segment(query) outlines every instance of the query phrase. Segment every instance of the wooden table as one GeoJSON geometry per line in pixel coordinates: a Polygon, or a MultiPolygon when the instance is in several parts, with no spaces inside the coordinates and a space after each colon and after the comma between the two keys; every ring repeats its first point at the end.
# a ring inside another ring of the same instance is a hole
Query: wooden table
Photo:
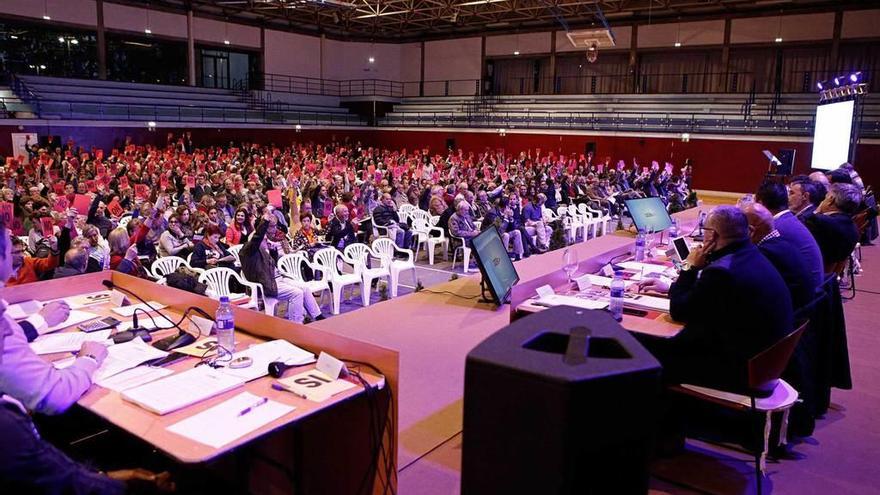
{"type": "MultiPolygon", "coordinates": [[[[272,436],[291,438],[284,431],[288,426],[315,425],[315,430],[303,433],[301,428],[294,428],[303,436],[314,440],[303,450],[321,458],[323,450],[346,452],[347,461],[328,472],[328,480],[321,479],[321,469],[308,467],[312,464],[298,458],[296,468],[310,471],[300,476],[301,488],[316,487],[317,491],[347,490],[361,481],[372,460],[368,427],[370,422],[368,404],[341,406],[365,395],[361,384],[320,403],[314,402],[271,388],[272,378],[267,376],[248,382],[243,386],[174,412],[160,416],[122,399],[120,393],[95,385],[78,401],[78,405],[160,450],[179,463],[196,464],[213,461],[243,446],[266,439],[273,456],[292,452],[294,448],[285,449],[284,442],[270,442],[272,436]],[[214,448],[170,432],[167,427],[225,401],[245,391],[296,407],[294,411],[220,448],[214,448]],[[336,409],[346,409],[345,424],[325,425],[321,414],[336,409]]],[[[384,373],[382,377],[364,368],[360,371],[375,389],[396,388],[398,356],[396,352],[241,308],[234,308],[237,328],[246,330],[236,332],[236,350],[242,350],[253,344],[281,337],[316,354],[325,351],[339,358],[371,363],[384,373]]],[[[216,309],[217,301],[114,272],[101,272],[92,274],[13,287],[0,291],[0,296],[11,303],[32,299],[46,300],[106,290],[100,283],[109,278],[118,286],[134,291],[143,298],[170,306],[163,312],[176,322],[187,307],[196,305],[211,315],[216,309]]],[[[87,307],[84,311],[129,320],[113,313],[109,303],[87,307]]],[[[199,361],[194,356],[168,366],[176,372],[192,368],[199,361]]],[[[153,331],[153,340],[177,333],[177,329],[153,331]]],[[[250,486],[258,491],[270,485],[267,480],[255,479],[250,486]]],[[[386,393],[382,413],[390,414],[397,409],[386,402],[392,396],[386,393]]],[[[386,449],[396,449],[396,427],[394,427],[386,449]]],[[[51,360],[69,357],[70,353],[46,355],[51,360]]],[[[272,488],[279,488],[277,479],[271,482],[272,488]]],[[[379,491],[378,475],[373,489],[379,491]]],[[[75,326],[62,331],[77,331],[75,326]]],[[[302,366],[297,372],[310,369],[302,366]]],[[[147,317],[139,315],[140,321],[147,317]]]]}

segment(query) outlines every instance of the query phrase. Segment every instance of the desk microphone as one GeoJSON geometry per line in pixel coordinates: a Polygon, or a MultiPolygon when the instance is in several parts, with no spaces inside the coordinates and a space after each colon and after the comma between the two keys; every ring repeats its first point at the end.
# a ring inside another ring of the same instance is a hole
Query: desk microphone
{"type": "Polygon", "coordinates": [[[118,344],[130,341],[139,336],[144,342],[151,342],[152,337],[149,331],[140,327],[138,322],[137,311],[144,311],[136,308],[132,315],[132,327],[128,330],[122,332],[118,332],[112,336],[114,344],[118,344]]]}
{"type": "MultiPolygon", "coordinates": [[[[179,345],[187,345],[196,339],[182,329],[179,325],[131,290],[118,286],[113,281],[109,280],[102,280],[102,285],[111,290],[115,289],[124,292],[133,296],[148,308],[162,317],[178,329],[179,334],[170,338],[162,339],[153,346],[165,350],[171,350],[163,348],[168,346],[173,342],[183,342],[184,333],[192,339],[179,345]]],[[[150,332],[139,327],[137,312],[141,311],[148,314],[144,309],[136,309],[132,315],[132,328],[126,331],[117,333],[112,337],[115,343],[121,343],[129,341],[136,337],[140,336],[146,343],[152,340],[150,332]]]]}

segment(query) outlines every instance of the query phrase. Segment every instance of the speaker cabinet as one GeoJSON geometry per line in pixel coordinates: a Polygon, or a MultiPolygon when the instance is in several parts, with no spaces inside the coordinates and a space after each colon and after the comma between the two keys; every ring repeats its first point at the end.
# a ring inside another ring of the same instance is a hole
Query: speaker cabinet
{"type": "Polygon", "coordinates": [[[617,494],[646,493],[648,486],[648,462],[658,413],[655,407],[661,384],[661,365],[641,345],[606,312],[559,306],[522,318],[495,333],[472,350],[466,359],[461,493],[465,495],[512,494],[617,494]]]}

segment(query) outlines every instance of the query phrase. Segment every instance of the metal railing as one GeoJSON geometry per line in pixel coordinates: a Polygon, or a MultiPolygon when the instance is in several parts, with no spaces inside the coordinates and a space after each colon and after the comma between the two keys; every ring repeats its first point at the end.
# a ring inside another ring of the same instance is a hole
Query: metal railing
{"type": "MultiPolygon", "coordinates": [[[[419,112],[394,114],[387,116],[379,122],[379,126],[472,127],[480,127],[514,129],[545,129],[550,128],[601,131],[627,131],[685,133],[697,132],[704,133],[766,134],[779,135],[811,135],[814,128],[814,115],[778,115],[772,118],[761,119],[748,117],[738,114],[631,112],[554,112],[524,111],[520,112],[502,112],[484,115],[468,115],[463,113],[419,112]]],[[[862,136],[880,136],[880,115],[864,118],[861,127],[862,136]]]]}

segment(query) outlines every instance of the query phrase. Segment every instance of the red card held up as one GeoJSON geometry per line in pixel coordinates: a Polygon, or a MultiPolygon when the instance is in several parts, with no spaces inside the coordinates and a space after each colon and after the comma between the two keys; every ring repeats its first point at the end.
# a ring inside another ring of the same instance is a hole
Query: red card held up
{"type": "Polygon", "coordinates": [[[107,206],[107,210],[112,216],[117,217],[121,217],[125,212],[119,203],[118,199],[114,198],[107,206]]]}
{"type": "Polygon", "coordinates": [[[129,181],[127,176],[123,176],[119,178],[119,185],[120,189],[125,189],[129,188],[129,181]]]}
{"type": "Polygon", "coordinates": [[[278,208],[282,208],[282,197],[281,190],[275,189],[267,191],[268,201],[273,207],[278,208]]]}
{"type": "Polygon", "coordinates": [[[91,204],[91,199],[87,196],[83,194],[76,194],[73,203],[72,207],[77,210],[78,213],[82,215],[87,215],[91,204]]]}
{"type": "Polygon", "coordinates": [[[161,175],[159,180],[160,186],[161,189],[164,190],[168,187],[169,181],[168,177],[165,175],[161,175]]]}
{"type": "Polygon", "coordinates": [[[64,193],[65,182],[63,181],[57,181],[53,183],[53,189],[56,194],[60,195],[64,193]]]}
{"type": "Polygon", "coordinates": [[[60,195],[56,200],[53,206],[53,210],[63,214],[69,207],[69,202],[66,197],[60,195]]]}
{"type": "Polygon", "coordinates": [[[150,190],[148,186],[144,184],[136,184],[134,188],[135,194],[136,197],[142,199],[148,199],[150,192],[150,190]]]}
{"type": "Polygon", "coordinates": [[[12,221],[14,218],[14,208],[12,203],[8,202],[2,202],[0,205],[0,219],[2,219],[7,226],[10,226],[12,221]]]}
{"type": "Polygon", "coordinates": [[[40,222],[41,230],[44,237],[49,237],[54,235],[54,228],[53,219],[50,217],[41,217],[40,222]]]}
{"type": "Polygon", "coordinates": [[[97,192],[96,184],[96,180],[88,180],[85,182],[86,186],[86,187],[89,192],[97,192]]]}
{"type": "Polygon", "coordinates": [[[194,188],[196,186],[195,177],[190,175],[188,175],[187,177],[186,175],[185,183],[186,187],[190,188],[194,188]]]}

